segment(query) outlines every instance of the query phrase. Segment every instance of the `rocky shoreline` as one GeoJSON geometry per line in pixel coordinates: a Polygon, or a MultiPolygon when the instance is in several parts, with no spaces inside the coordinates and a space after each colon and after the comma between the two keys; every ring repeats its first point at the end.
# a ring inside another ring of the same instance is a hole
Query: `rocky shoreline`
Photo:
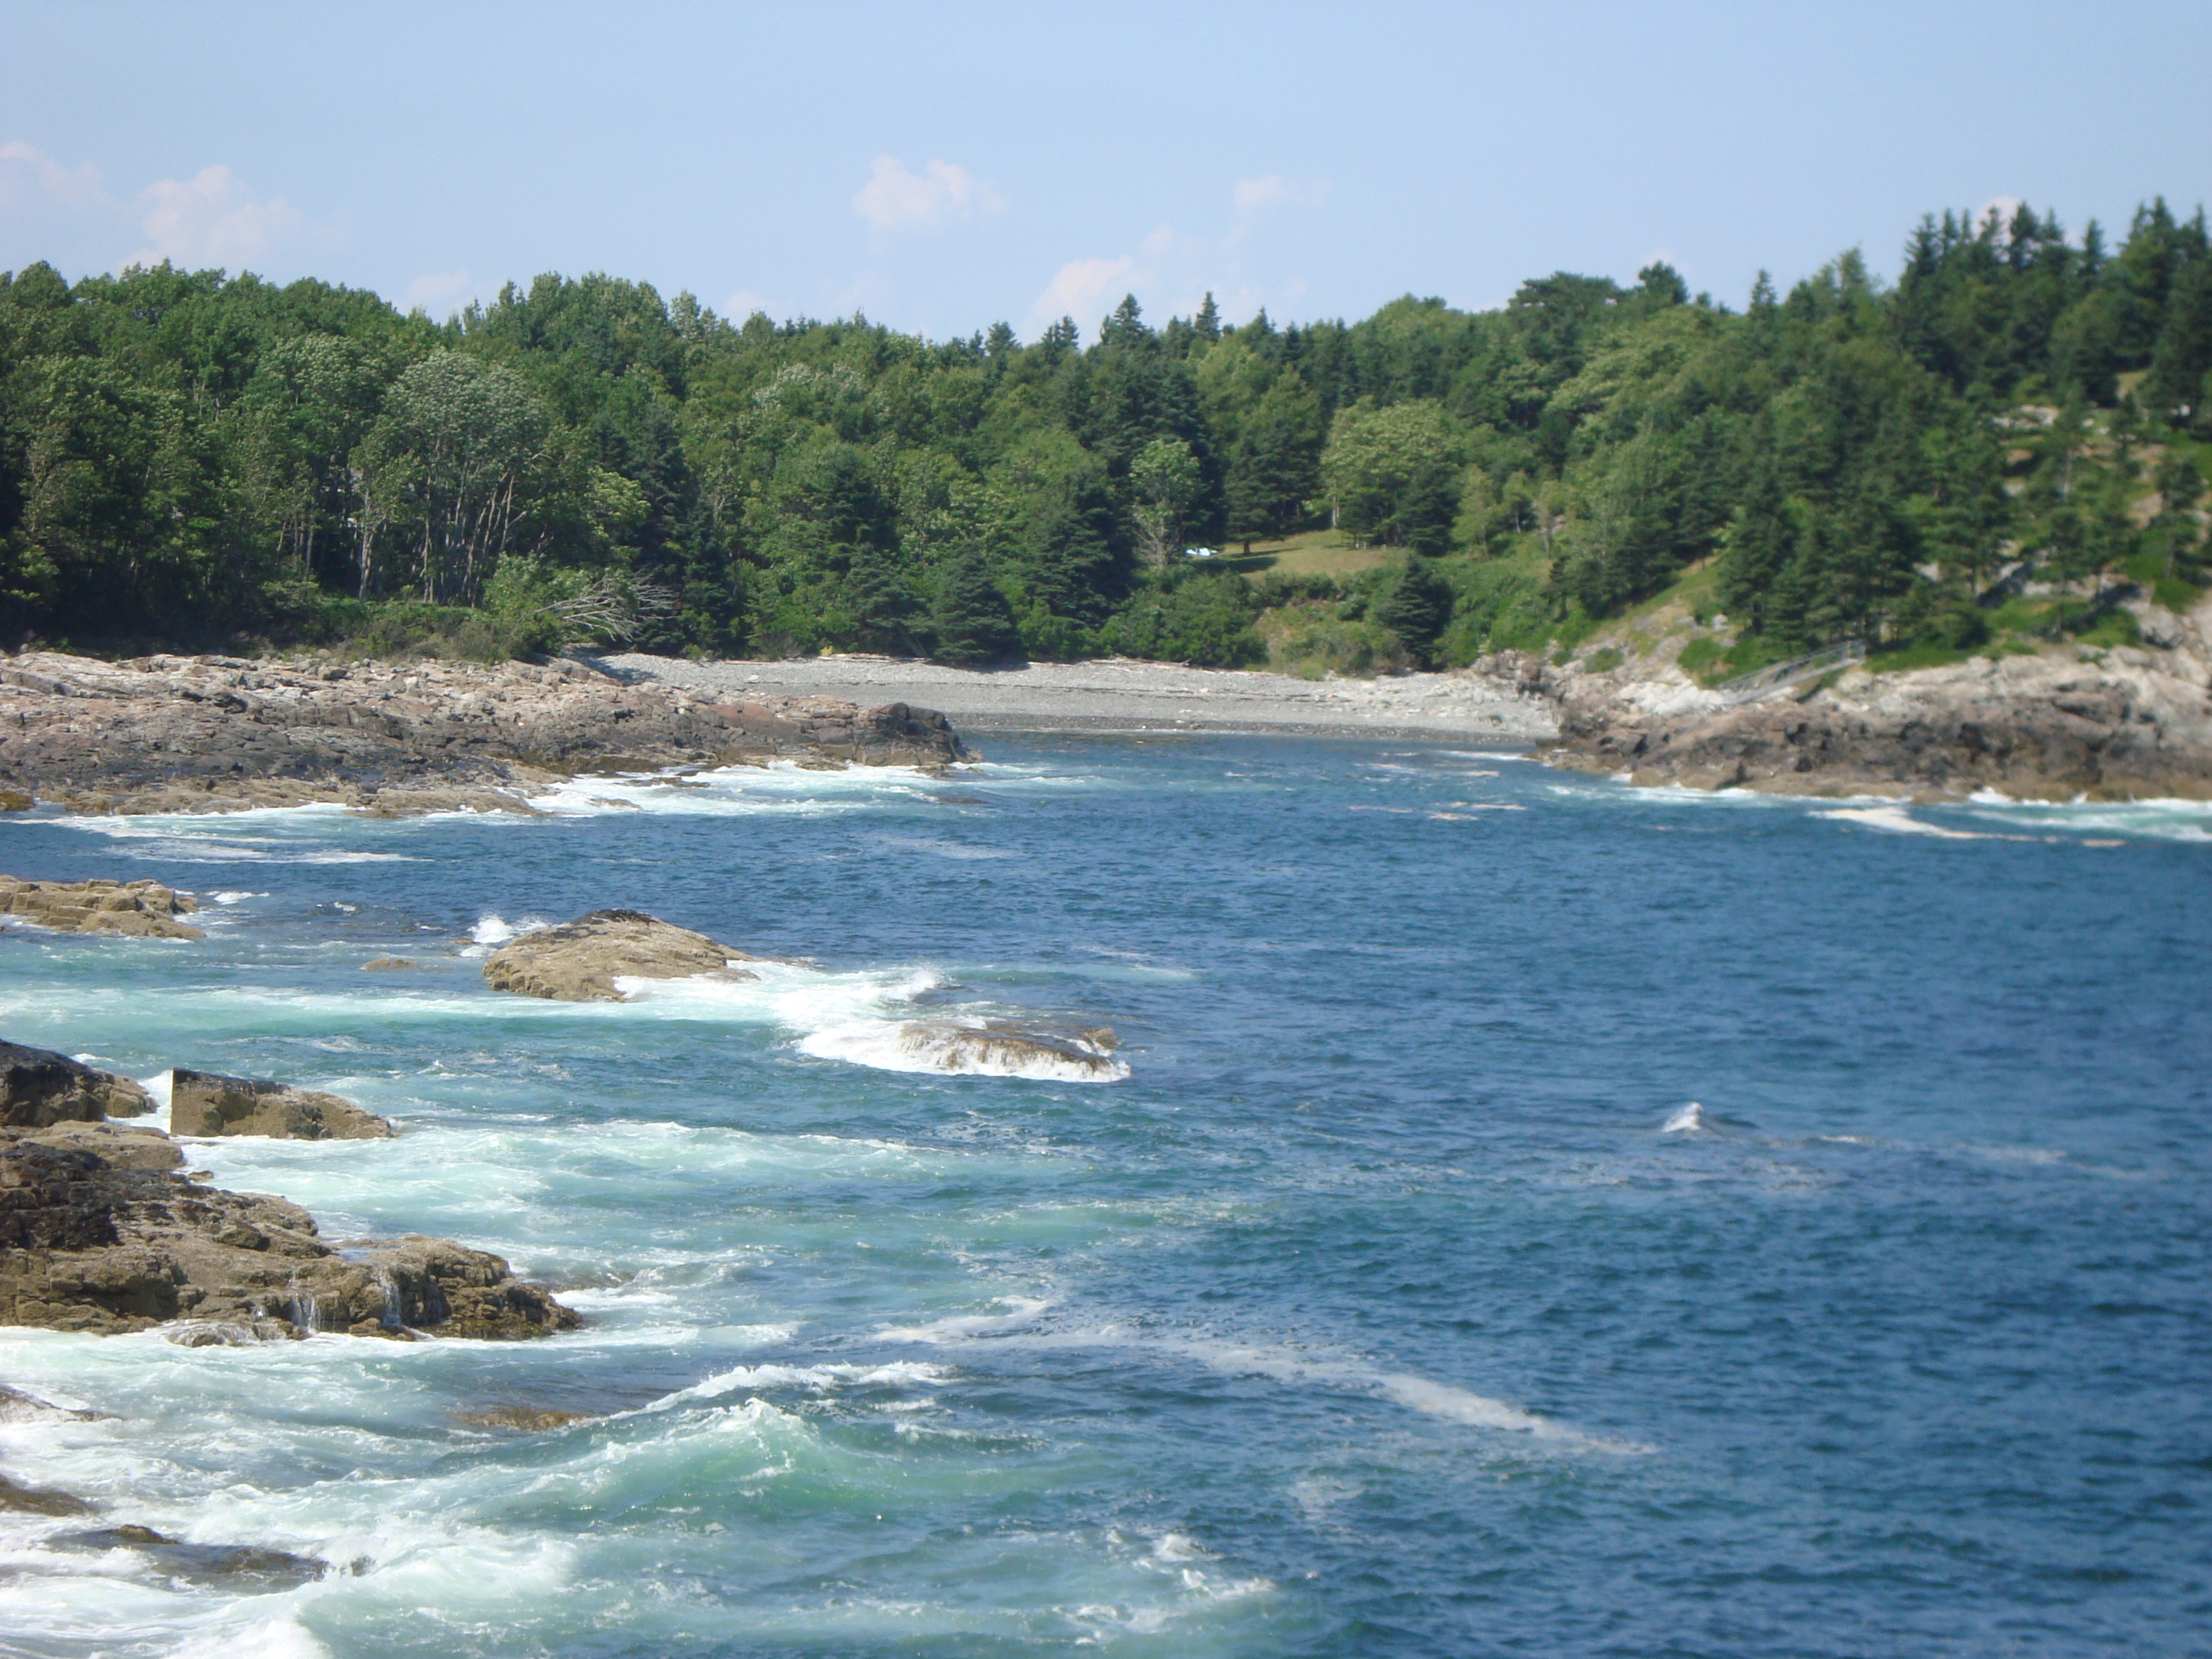
{"type": "Polygon", "coordinates": [[[1736,692],[1702,685],[1679,665],[1685,647],[1714,631],[1686,613],[1662,612],[1586,641],[1577,658],[1562,664],[1515,652],[1484,659],[1479,670],[1545,700],[1558,711],[1559,743],[1537,753],[1552,764],[1617,775],[1638,786],[1730,788],[1814,797],[1873,795],[1934,803],[1990,790],[2020,800],[2212,799],[2212,601],[2185,617],[2142,600],[2132,605],[2145,644],[2101,648],[2055,642],[2030,655],[2013,650],[1911,671],[1873,672],[1863,666],[1838,667],[1762,691],[1736,692]]]}
{"type": "MultiPolygon", "coordinates": [[[[503,1258],[447,1240],[417,1236],[331,1246],[305,1211],[281,1197],[212,1188],[185,1168],[184,1142],[164,1130],[108,1121],[150,1113],[155,1103],[143,1086],[46,1050],[0,1042],[0,1322],[106,1335],[155,1328],[182,1346],[236,1345],[335,1332],[411,1341],[424,1334],[513,1340],[575,1328],[580,1318],[541,1289],[516,1281],[503,1258]]],[[[337,1096],[180,1069],[172,1073],[172,1124],[179,1135],[252,1134],[303,1139],[390,1138],[392,1126],[337,1096]]]]}
{"type": "Polygon", "coordinates": [[[791,760],[806,765],[895,764],[940,768],[971,757],[942,714],[895,701],[872,708],[823,696],[702,696],[682,688],[636,683],[574,660],[483,665],[155,656],[112,663],[50,652],[0,659],[0,810],[22,810],[40,800],[86,814],[228,811],[332,802],[383,816],[446,810],[529,811],[528,795],[575,775],[791,760]]]}

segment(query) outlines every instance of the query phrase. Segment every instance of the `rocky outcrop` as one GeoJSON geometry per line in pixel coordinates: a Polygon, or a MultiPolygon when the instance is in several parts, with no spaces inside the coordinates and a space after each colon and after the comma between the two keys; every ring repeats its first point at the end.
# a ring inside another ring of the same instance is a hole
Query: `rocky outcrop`
{"type": "Polygon", "coordinates": [[[805,763],[948,765],[969,755],[942,714],[896,702],[870,709],[830,697],[742,698],[629,682],[574,661],[499,665],[350,663],[157,656],[112,664],[46,652],[0,659],[0,785],[83,812],[173,812],[337,802],[380,816],[443,810],[530,811],[525,798],[554,778],[586,773],[793,758],[805,763]]]}
{"type": "Polygon", "coordinates": [[[55,931],[139,937],[195,939],[204,938],[204,930],[174,920],[179,915],[196,913],[199,905],[190,894],[179,894],[149,879],[125,883],[103,878],[71,883],[28,880],[0,874],[0,915],[55,931]]]}
{"type": "Polygon", "coordinates": [[[1905,673],[1875,674],[1853,668],[1823,686],[1741,703],[1655,708],[1620,695],[1570,707],[1561,724],[1570,747],[1549,757],[1567,764],[1627,774],[1632,781],[1831,796],[1871,793],[1936,800],[1990,788],[2022,799],[2212,798],[2212,698],[2177,654],[2119,647],[2090,659],[2068,653],[1988,659],[1905,673]]]}
{"type": "Polygon", "coordinates": [[[491,988],[556,1000],[625,1000],[614,981],[622,977],[662,979],[710,975],[728,979],[750,979],[757,976],[731,963],[757,959],[705,936],[632,909],[596,911],[570,922],[525,933],[495,952],[484,963],[483,977],[491,988]]]}
{"type": "Polygon", "coordinates": [[[64,1121],[97,1122],[106,1118],[141,1115],[153,1109],[154,1103],[145,1089],[133,1080],[88,1066],[60,1054],[0,1041],[0,1127],[41,1128],[64,1121]]]}
{"type": "Polygon", "coordinates": [[[170,1128],[173,1134],[188,1136],[257,1136],[313,1140],[392,1138],[397,1132],[389,1121],[335,1094],[300,1089],[265,1079],[249,1079],[178,1068],[172,1074],[170,1128]]]}
{"type": "Polygon", "coordinates": [[[150,1133],[69,1126],[55,1130],[0,1129],[0,1322],[107,1334],[178,1322],[168,1334],[190,1345],[244,1342],[328,1331],[407,1340],[418,1334],[499,1339],[533,1337],[574,1327],[580,1318],[543,1291],[516,1281],[503,1259],[445,1240],[415,1236],[336,1249],[322,1241],[307,1212],[281,1198],[211,1188],[178,1174],[173,1145],[165,1168],[147,1154],[150,1133]]]}

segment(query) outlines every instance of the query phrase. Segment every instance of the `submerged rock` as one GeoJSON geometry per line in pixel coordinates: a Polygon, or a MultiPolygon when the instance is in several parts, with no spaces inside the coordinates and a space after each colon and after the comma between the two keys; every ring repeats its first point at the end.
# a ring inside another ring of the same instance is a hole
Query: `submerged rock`
{"type": "Polygon", "coordinates": [[[124,1549],[145,1556],[160,1576],[182,1583],[252,1584],[268,1589],[288,1589],[320,1578],[329,1570],[326,1563],[287,1552],[251,1546],[198,1544],[179,1540],[142,1525],[127,1525],[62,1534],[43,1540],[48,1547],[100,1553],[124,1549]]]}
{"type": "Polygon", "coordinates": [[[94,1513],[94,1506],[82,1499],[62,1492],[17,1486],[3,1474],[0,1474],[0,1512],[13,1512],[52,1516],[72,1516],[94,1513]]]}
{"type": "Polygon", "coordinates": [[[415,960],[397,957],[387,956],[374,958],[362,964],[363,971],[392,971],[417,969],[422,965],[415,960]]]}
{"type": "Polygon", "coordinates": [[[0,1126],[37,1129],[64,1121],[98,1122],[110,1116],[136,1116],[152,1110],[154,1103],[145,1089],[133,1080],[86,1066],[62,1054],[0,1041],[0,1126]]]}
{"type": "Polygon", "coordinates": [[[1094,1080],[1115,1080],[1128,1075],[1128,1066],[1111,1057],[1119,1042],[1110,1028],[1084,1028],[1066,1034],[996,1022],[975,1026],[934,1020],[904,1023],[899,1029],[899,1042],[904,1054],[936,1069],[959,1073],[1056,1077],[1094,1080]]]}
{"type": "Polygon", "coordinates": [[[197,912],[197,900],[148,879],[123,883],[105,878],[71,883],[35,881],[0,874],[0,914],[52,930],[84,933],[191,939],[204,938],[204,930],[174,920],[179,915],[197,912]]]}
{"type": "Polygon", "coordinates": [[[172,1074],[171,1133],[188,1136],[257,1136],[314,1140],[392,1138],[398,1133],[390,1121],[335,1094],[303,1090],[268,1080],[238,1078],[177,1068],[172,1074]]]}
{"type": "Polygon", "coordinates": [[[757,977],[731,963],[757,959],[708,937],[635,910],[609,909],[522,935],[494,953],[483,964],[483,978],[492,988],[556,1000],[624,1000],[614,981],[620,977],[665,979],[710,975],[734,981],[757,977]]]}
{"type": "Polygon", "coordinates": [[[96,1421],[107,1414],[101,1413],[60,1407],[7,1385],[0,1384],[0,1425],[69,1421],[96,1421]]]}
{"type": "Polygon", "coordinates": [[[446,1240],[412,1236],[340,1253],[321,1240],[307,1212],[282,1198],[208,1188],[168,1169],[148,1168],[136,1132],[70,1125],[58,1130],[0,1129],[0,1322],[106,1334],[139,1330],[183,1318],[207,1327],[234,1327],[245,1341],[331,1331],[368,1335],[422,1334],[500,1339],[539,1336],[579,1325],[580,1317],[541,1290],[516,1281],[504,1259],[446,1240]]]}
{"type": "Polygon", "coordinates": [[[516,1405],[507,1405],[457,1413],[455,1420],[465,1425],[481,1430],[496,1430],[520,1432],[544,1432],[589,1419],[590,1413],[516,1405]]]}

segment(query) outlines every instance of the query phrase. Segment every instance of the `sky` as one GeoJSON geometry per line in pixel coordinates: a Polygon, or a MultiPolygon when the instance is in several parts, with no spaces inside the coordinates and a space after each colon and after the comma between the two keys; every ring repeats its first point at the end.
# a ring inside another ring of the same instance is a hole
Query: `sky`
{"type": "Polygon", "coordinates": [[[1229,319],[1357,318],[1409,291],[1474,309],[1502,305],[1522,280],[1561,269],[1623,279],[1662,258],[1722,302],[1740,307],[1761,268],[1785,286],[1852,246],[1887,273],[1921,214],[2025,198],[2077,232],[2093,216],[2115,230],[2154,195],[2185,213],[2212,199],[2212,4],[2013,3],[1529,5],[673,5],[22,3],[0,0],[0,270],[46,259],[71,278],[157,261],[362,286],[436,317],[543,272],[610,271],[737,315],[867,317],[942,339],[1008,321],[1027,339],[1065,313],[1088,339],[1125,292],[1154,319],[1190,313],[1210,290],[1229,319]]]}

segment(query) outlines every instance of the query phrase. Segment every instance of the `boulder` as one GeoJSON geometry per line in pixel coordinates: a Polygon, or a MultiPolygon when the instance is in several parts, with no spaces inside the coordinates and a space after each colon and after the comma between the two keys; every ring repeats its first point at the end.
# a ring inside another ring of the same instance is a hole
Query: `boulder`
{"type": "Polygon", "coordinates": [[[170,1334],[188,1344],[295,1338],[322,1331],[408,1339],[418,1334],[517,1340],[574,1328],[580,1319],[540,1289],[517,1282],[502,1258],[449,1241],[416,1236],[350,1245],[343,1255],[322,1241],[307,1212],[281,1198],[208,1188],[168,1169],[147,1168],[131,1131],[71,1126],[59,1130],[0,1129],[0,1322],[110,1335],[183,1321],[170,1334]]]}
{"type": "Polygon", "coordinates": [[[204,938],[204,931],[174,919],[198,909],[197,900],[148,879],[123,883],[105,878],[71,883],[35,881],[0,875],[0,913],[41,927],[83,933],[191,939],[204,938]]]}
{"type": "Polygon", "coordinates": [[[64,1121],[98,1122],[110,1116],[136,1116],[152,1110],[154,1103],[145,1090],[133,1080],[83,1065],[61,1054],[0,1041],[0,1126],[37,1129],[64,1121]]]}
{"type": "Polygon", "coordinates": [[[392,1138],[398,1133],[389,1121],[335,1094],[303,1090],[269,1080],[238,1078],[178,1068],[173,1072],[170,1126],[173,1134],[189,1136],[259,1136],[312,1140],[392,1138]]]}
{"type": "Polygon", "coordinates": [[[664,979],[708,975],[733,981],[757,977],[747,970],[731,966],[732,961],[758,959],[705,936],[631,909],[597,910],[571,922],[526,933],[495,952],[484,963],[483,977],[491,988],[556,1000],[625,1000],[614,981],[620,977],[664,979]]]}
{"type": "Polygon", "coordinates": [[[395,971],[417,969],[422,965],[415,960],[392,956],[386,956],[372,959],[362,964],[363,971],[395,971]]]}

